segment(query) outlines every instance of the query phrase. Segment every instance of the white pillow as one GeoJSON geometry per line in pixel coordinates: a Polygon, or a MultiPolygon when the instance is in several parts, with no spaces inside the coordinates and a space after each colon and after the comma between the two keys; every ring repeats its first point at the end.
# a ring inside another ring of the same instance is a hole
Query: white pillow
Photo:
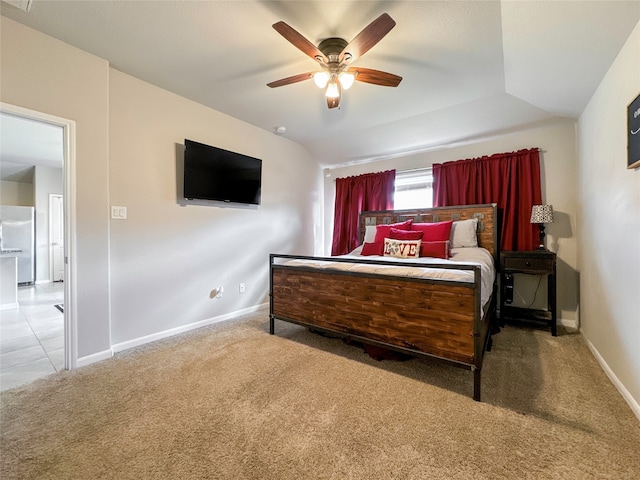
{"type": "Polygon", "coordinates": [[[375,241],[376,231],[376,225],[367,225],[366,227],[364,239],[364,243],[372,243],[375,241]]]}
{"type": "Polygon", "coordinates": [[[450,235],[451,248],[470,247],[478,247],[477,238],[477,228],[478,218],[472,218],[472,219],[453,222],[450,235]]]}

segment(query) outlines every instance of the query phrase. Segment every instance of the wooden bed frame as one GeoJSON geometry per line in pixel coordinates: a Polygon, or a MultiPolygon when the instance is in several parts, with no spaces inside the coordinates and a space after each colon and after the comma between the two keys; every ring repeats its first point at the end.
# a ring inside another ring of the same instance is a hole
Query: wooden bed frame
{"type": "MultiPolygon", "coordinates": [[[[336,334],[359,341],[411,354],[436,357],[474,372],[473,399],[480,401],[481,370],[485,350],[491,349],[491,325],[495,321],[496,301],[496,286],[495,281],[491,298],[483,310],[481,304],[480,267],[473,265],[455,269],[473,270],[475,283],[424,279],[367,273],[348,272],[282,264],[291,259],[305,259],[355,262],[334,257],[307,257],[271,254],[270,259],[270,333],[274,335],[274,319],[281,320],[336,334]]],[[[478,244],[492,254],[496,268],[499,264],[497,208],[494,204],[411,210],[363,212],[360,217],[360,239],[362,243],[366,226],[399,222],[411,218],[417,223],[478,218],[478,244]]],[[[361,262],[370,263],[365,257],[361,262]]]]}

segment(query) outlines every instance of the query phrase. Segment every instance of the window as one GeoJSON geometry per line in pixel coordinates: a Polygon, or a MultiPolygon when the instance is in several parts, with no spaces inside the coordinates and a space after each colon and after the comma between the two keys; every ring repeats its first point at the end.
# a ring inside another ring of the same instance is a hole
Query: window
{"type": "Polygon", "coordinates": [[[394,199],[394,209],[429,208],[433,206],[433,177],[431,168],[420,169],[396,172],[394,199]]]}

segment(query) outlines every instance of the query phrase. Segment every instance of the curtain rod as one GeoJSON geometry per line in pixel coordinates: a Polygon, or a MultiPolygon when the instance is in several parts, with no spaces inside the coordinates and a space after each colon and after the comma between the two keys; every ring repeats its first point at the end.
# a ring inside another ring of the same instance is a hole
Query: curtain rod
{"type": "MultiPolygon", "coordinates": [[[[429,170],[433,170],[431,166],[427,167],[416,168],[407,170],[397,170],[397,173],[407,173],[420,172],[429,170]]],[[[334,183],[338,179],[336,178],[331,178],[334,183]]],[[[340,178],[349,178],[347,177],[337,177],[340,178]]],[[[328,174],[327,177],[331,176],[332,175],[328,174]]]]}
{"type": "MultiPolygon", "coordinates": [[[[427,170],[432,170],[434,166],[430,165],[432,166],[411,169],[405,170],[396,170],[400,173],[410,173],[427,170]]],[[[531,150],[536,149],[541,153],[546,153],[547,151],[541,148],[532,147],[531,150]]],[[[331,176],[330,172],[327,176],[327,178],[331,176]]],[[[336,179],[337,178],[333,178],[334,183],[336,179]]]]}

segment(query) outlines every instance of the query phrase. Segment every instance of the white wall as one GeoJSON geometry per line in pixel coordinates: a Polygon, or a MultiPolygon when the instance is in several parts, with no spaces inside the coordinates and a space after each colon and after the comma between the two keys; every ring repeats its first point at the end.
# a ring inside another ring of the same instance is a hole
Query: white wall
{"type": "Polygon", "coordinates": [[[134,343],[142,337],[155,335],[267,302],[269,252],[314,254],[315,237],[321,237],[315,226],[321,224],[320,168],[300,145],[148,84],[113,69],[110,75],[110,150],[109,183],[111,205],[127,206],[128,220],[111,220],[110,249],[111,255],[112,341],[117,347],[134,343]],[[178,196],[182,179],[182,151],[185,138],[263,159],[263,184],[261,206],[222,206],[214,201],[183,206],[178,196]],[[221,285],[225,291],[221,298],[210,298],[210,291],[221,285]],[[246,284],[246,292],[240,295],[238,286],[241,282],[246,284]]]}
{"type": "Polygon", "coordinates": [[[0,81],[2,102],[72,120],[76,122],[76,213],[78,354],[83,364],[108,356],[113,346],[124,348],[267,302],[269,252],[315,254],[322,237],[322,192],[319,167],[299,145],[110,69],[107,61],[77,49],[2,16],[1,21],[0,81]],[[262,205],[256,208],[221,208],[210,206],[179,206],[177,198],[177,154],[186,137],[264,159],[262,205]],[[110,205],[127,206],[128,220],[110,220],[110,205]],[[227,290],[221,299],[209,299],[210,290],[221,285],[227,290]],[[246,283],[246,293],[239,295],[239,282],[246,283]]]}
{"type": "Polygon", "coordinates": [[[581,116],[579,122],[579,219],[582,325],[582,332],[609,373],[640,419],[640,169],[627,170],[627,106],[640,92],[640,22],[629,38],[581,116]]]}
{"type": "Polygon", "coordinates": [[[82,357],[106,351],[110,348],[109,316],[108,210],[108,91],[109,65],[106,61],[22,25],[5,17],[0,18],[0,98],[2,102],[76,121],[76,182],[77,316],[78,356],[82,357]]]}
{"type": "MultiPolygon", "coordinates": [[[[577,270],[577,239],[576,228],[577,204],[577,186],[575,180],[577,174],[576,123],[571,120],[558,120],[473,144],[380,161],[370,164],[350,166],[324,171],[325,197],[325,221],[328,226],[325,231],[325,252],[330,252],[332,234],[335,191],[335,178],[386,170],[394,168],[398,171],[431,166],[432,164],[537,147],[541,149],[542,200],[554,206],[554,223],[546,226],[546,247],[558,254],[557,277],[557,301],[558,315],[564,325],[577,328],[579,321],[579,282],[577,270]]],[[[526,304],[533,298],[537,284],[537,277],[523,276],[517,279],[518,290],[514,299],[515,304],[526,304]]],[[[542,306],[547,296],[539,294],[534,307],[542,306]]],[[[541,287],[540,292],[547,290],[541,287]]]]}

